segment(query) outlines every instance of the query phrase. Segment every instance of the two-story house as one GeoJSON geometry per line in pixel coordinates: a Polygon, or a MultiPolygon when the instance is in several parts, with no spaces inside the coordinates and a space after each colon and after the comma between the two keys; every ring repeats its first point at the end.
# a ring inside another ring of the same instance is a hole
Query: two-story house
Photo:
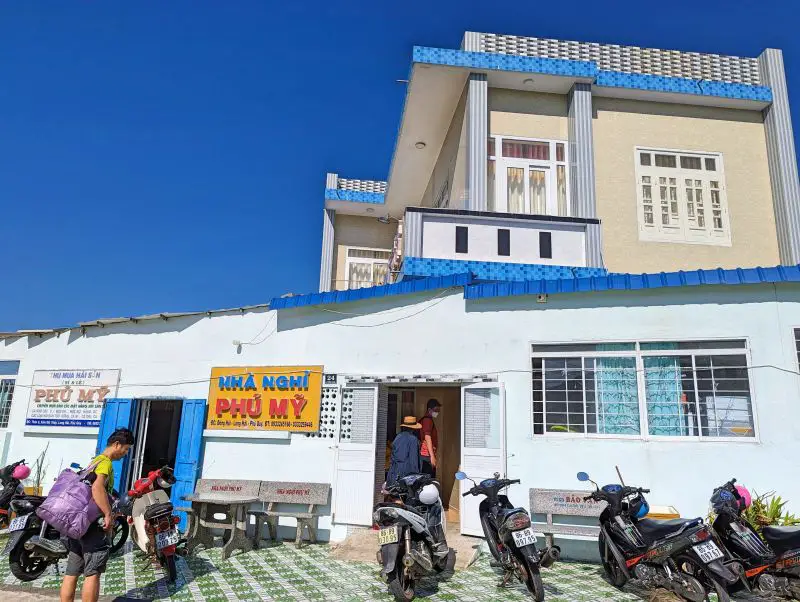
{"type": "Polygon", "coordinates": [[[781,51],[768,49],[755,58],[467,32],[460,49],[415,47],[403,113],[387,183],[327,176],[319,290],[358,288],[411,277],[468,272],[483,280],[527,280],[549,276],[653,272],[703,268],[790,265],[800,263],[800,191],[781,51]]]}

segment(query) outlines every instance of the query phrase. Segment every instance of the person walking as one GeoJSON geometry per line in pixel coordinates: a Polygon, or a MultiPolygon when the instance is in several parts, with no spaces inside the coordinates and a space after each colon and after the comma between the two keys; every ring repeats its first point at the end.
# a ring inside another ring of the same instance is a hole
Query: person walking
{"type": "Polygon", "coordinates": [[[419,439],[415,432],[422,428],[415,416],[405,416],[400,426],[400,433],[394,438],[392,445],[390,465],[386,480],[387,484],[391,485],[401,478],[411,474],[420,474],[420,446],[419,439]]]}
{"type": "Polygon", "coordinates": [[[68,539],[68,547],[69,552],[65,573],[60,592],[60,602],[73,602],[79,576],[84,575],[81,597],[83,602],[98,602],[101,575],[105,571],[109,555],[110,542],[108,536],[114,525],[110,498],[114,485],[114,471],[112,462],[123,458],[134,443],[133,433],[129,429],[121,428],[114,431],[108,439],[105,449],[89,465],[96,477],[92,485],[92,497],[103,515],[105,525],[101,528],[97,521],[92,523],[84,536],[80,540],[68,539]]]}
{"type": "Polygon", "coordinates": [[[437,467],[438,433],[434,420],[439,415],[441,404],[437,399],[429,399],[425,416],[420,421],[421,426],[420,433],[421,449],[420,449],[422,473],[430,476],[436,478],[437,467]]]}

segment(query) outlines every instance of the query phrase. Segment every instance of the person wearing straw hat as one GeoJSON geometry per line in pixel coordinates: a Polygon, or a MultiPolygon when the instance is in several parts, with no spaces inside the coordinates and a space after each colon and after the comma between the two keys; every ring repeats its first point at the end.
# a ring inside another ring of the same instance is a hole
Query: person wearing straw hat
{"type": "Polygon", "coordinates": [[[399,434],[395,438],[392,445],[390,468],[386,480],[387,484],[395,483],[399,479],[411,474],[419,474],[421,469],[420,462],[420,442],[416,432],[422,428],[415,416],[406,416],[400,425],[401,429],[399,434]]]}

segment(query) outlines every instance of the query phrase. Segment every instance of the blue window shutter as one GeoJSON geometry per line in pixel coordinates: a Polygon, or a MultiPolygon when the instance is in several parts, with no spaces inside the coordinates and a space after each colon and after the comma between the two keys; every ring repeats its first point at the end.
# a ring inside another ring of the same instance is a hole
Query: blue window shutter
{"type": "MultiPolygon", "coordinates": [[[[105,448],[109,437],[117,428],[128,428],[134,431],[136,416],[134,399],[123,398],[106,399],[100,422],[96,453],[101,453],[105,448]]],[[[113,462],[114,470],[114,488],[119,491],[122,483],[126,483],[126,479],[130,461],[128,453],[123,459],[113,462]]]]}
{"type": "MultiPolygon", "coordinates": [[[[199,473],[202,447],[202,435],[205,425],[206,399],[185,399],[183,404],[174,471],[176,482],[172,487],[171,500],[174,507],[184,507],[189,503],[182,500],[183,496],[193,493],[195,484],[199,473]]],[[[187,518],[185,512],[179,512],[181,532],[186,529],[187,518]]]]}

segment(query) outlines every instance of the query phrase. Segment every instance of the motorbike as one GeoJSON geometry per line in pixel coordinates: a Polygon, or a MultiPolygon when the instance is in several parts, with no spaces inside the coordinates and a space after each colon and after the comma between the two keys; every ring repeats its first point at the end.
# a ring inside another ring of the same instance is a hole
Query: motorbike
{"type": "Polygon", "coordinates": [[[755,591],[764,596],[781,596],[786,598],[800,600],[800,527],[765,526],[760,537],[756,530],[743,518],[742,513],[750,503],[750,493],[741,486],[735,485],[737,479],[733,479],[712,491],[711,504],[716,516],[711,524],[718,543],[744,566],[744,586],[751,591],[755,591]]]}
{"type": "MultiPolygon", "coordinates": [[[[110,553],[115,553],[123,547],[129,536],[129,525],[126,517],[118,512],[120,505],[124,503],[120,496],[118,491],[114,489],[111,495],[112,511],[114,511],[114,524],[110,538],[110,553]]],[[[69,466],[78,472],[84,470],[78,463],[73,463],[69,466]]]]}
{"type": "Polygon", "coordinates": [[[35,511],[45,500],[44,496],[23,495],[12,498],[9,508],[18,515],[10,521],[8,529],[9,535],[3,554],[8,554],[10,571],[19,581],[32,581],[40,577],[49,566],[68,556],[68,550],[58,531],[37,516],[35,511]]]}
{"type": "Polygon", "coordinates": [[[578,481],[593,483],[596,489],[583,500],[607,503],[600,516],[599,552],[604,570],[613,585],[620,588],[631,579],[636,579],[645,589],[664,588],[691,602],[707,602],[710,593],[716,593],[719,602],[730,602],[727,587],[738,582],[743,570],[740,564],[725,554],[714,541],[711,531],[702,518],[688,519],[658,520],[645,518],[650,508],[644,496],[650,490],[618,484],[605,485],[601,489],[584,471],[577,474],[578,481]]]}
{"type": "Polygon", "coordinates": [[[20,482],[30,476],[30,469],[23,459],[0,469],[0,485],[2,485],[2,490],[0,490],[0,528],[4,528],[8,526],[10,518],[10,503],[13,497],[24,493],[24,488],[20,482]]]}
{"type": "Polygon", "coordinates": [[[534,600],[541,602],[546,597],[539,569],[549,567],[561,556],[558,546],[549,547],[540,553],[536,546],[536,539],[527,510],[512,505],[507,496],[499,492],[511,485],[520,483],[520,480],[501,479],[499,473],[495,473],[493,478],[482,480],[479,484],[462,472],[456,472],[456,480],[470,480],[474,486],[462,495],[486,496],[479,504],[480,522],[490,551],[495,560],[502,567],[504,574],[499,587],[506,587],[513,577],[525,585],[534,600]]]}
{"type": "Polygon", "coordinates": [[[166,466],[150,472],[147,476],[136,481],[128,494],[128,501],[120,507],[120,511],[127,516],[128,522],[132,527],[131,539],[150,561],[156,561],[167,573],[168,581],[173,582],[177,579],[176,554],[182,555],[185,550],[185,540],[181,539],[176,526],[179,522],[179,517],[173,514],[174,508],[166,491],[176,482],[172,468],[166,466]]]}
{"type": "Polygon", "coordinates": [[[414,599],[417,579],[427,574],[444,571],[447,567],[449,550],[444,542],[444,513],[439,492],[439,484],[429,476],[420,474],[403,477],[383,490],[393,501],[379,503],[374,507],[373,516],[374,529],[378,530],[379,550],[377,554],[378,564],[382,567],[381,576],[388,585],[389,592],[400,602],[406,602],[414,599]],[[435,533],[441,536],[437,539],[435,533]]]}

